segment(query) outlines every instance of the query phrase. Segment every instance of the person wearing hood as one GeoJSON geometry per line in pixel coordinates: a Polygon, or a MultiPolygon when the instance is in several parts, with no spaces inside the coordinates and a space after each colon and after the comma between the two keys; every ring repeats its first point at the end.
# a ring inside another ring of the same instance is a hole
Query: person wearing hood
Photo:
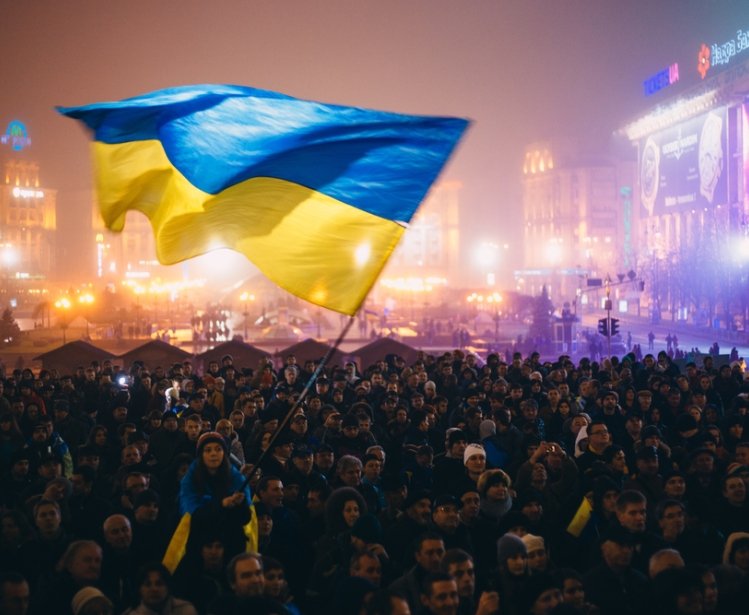
{"type": "Polygon", "coordinates": [[[519,600],[524,591],[529,580],[527,565],[527,547],[521,538],[511,533],[506,533],[496,542],[497,560],[498,566],[494,576],[494,584],[499,594],[500,611],[501,615],[525,615],[520,608],[519,600]]]}
{"type": "Polygon", "coordinates": [[[240,472],[230,464],[227,441],[218,432],[207,432],[199,437],[197,444],[197,455],[181,481],[179,499],[180,514],[190,513],[192,517],[192,530],[199,531],[206,527],[219,528],[226,550],[226,561],[245,550],[247,542],[244,526],[250,522],[252,513],[250,507],[252,499],[249,486],[240,472]]]}
{"type": "Polygon", "coordinates": [[[505,514],[511,510],[513,503],[513,498],[510,489],[512,482],[509,476],[503,471],[499,469],[487,470],[481,474],[477,482],[477,486],[481,499],[481,503],[480,507],[482,516],[491,520],[497,523],[505,514]]]}

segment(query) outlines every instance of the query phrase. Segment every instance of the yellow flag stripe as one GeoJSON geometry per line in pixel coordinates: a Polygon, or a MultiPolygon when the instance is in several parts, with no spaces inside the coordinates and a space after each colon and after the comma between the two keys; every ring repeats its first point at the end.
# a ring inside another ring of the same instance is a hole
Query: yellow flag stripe
{"type": "Polygon", "coordinates": [[[169,161],[159,140],[149,140],[119,144],[93,143],[99,202],[102,216],[107,226],[114,231],[122,231],[127,211],[138,210],[149,218],[155,235],[157,256],[162,264],[172,264],[223,247],[235,250],[245,255],[273,282],[307,301],[350,315],[355,313],[403,234],[405,228],[396,222],[376,216],[316,191],[282,179],[259,177],[240,182],[215,195],[201,191],[189,182],[169,161]]]}

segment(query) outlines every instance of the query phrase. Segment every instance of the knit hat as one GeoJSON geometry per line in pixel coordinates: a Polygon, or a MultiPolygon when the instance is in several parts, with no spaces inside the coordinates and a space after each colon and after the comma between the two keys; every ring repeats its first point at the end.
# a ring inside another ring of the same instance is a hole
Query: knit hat
{"type": "Polygon", "coordinates": [[[177,413],[173,410],[166,410],[161,417],[162,421],[162,422],[173,418],[173,419],[178,420],[178,418],[177,413]]]}
{"type": "Polygon", "coordinates": [[[464,454],[464,465],[472,455],[481,455],[486,457],[485,449],[482,445],[478,444],[469,444],[466,448],[464,454]]]}
{"type": "Polygon", "coordinates": [[[359,517],[351,530],[351,535],[361,539],[367,544],[380,544],[383,540],[382,528],[380,523],[376,516],[370,513],[368,513],[359,517]]]}
{"type": "Polygon", "coordinates": [[[404,509],[407,509],[418,502],[425,499],[430,501],[431,505],[431,497],[430,492],[424,489],[417,489],[415,490],[409,490],[408,494],[404,503],[404,509]]]}
{"type": "Polygon", "coordinates": [[[92,586],[88,586],[79,590],[74,596],[71,602],[71,608],[74,615],[80,615],[84,607],[94,599],[98,599],[102,600],[109,605],[110,610],[113,606],[110,600],[98,589],[92,586]]]}
{"type": "Polygon", "coordinates": [[[197,456],[202,455],[203,449],[207,444],[212,442],[221,444],[225,454],[229,453],[226,441],[220,433],[216,432],[206,432],[199,437],[197,445],[197,456]]]}
{"type": "Polygon", "coordinates": [[[558,588],[559,586],[554,577],[549,572],[542,572],[531,576],[528,580],[522,587],[517,597],[518,612],[525,613],[529,613],[538,598],[549,589],[558,588]]]}
{"type": "Polygon", "coordinates": [[[525,534],[521,539],[525,546],[528,553],[535,550],[541,549],[545,550],[545,542],[543,537],[530,534],[525,534]]]}
{"type": "Polygon", "coordinates": [[[504,564],[506,560],[519,554],[527,556],[527,547],[521,538],[514,534],[506,533],[497,541],[497,559],[500,566],[504,564]]]}
{"type": "Polygon", "coordinates": [[[134,510],[142,506],[152,504],[160,505],[160,497],[158,493],[154,490],[150,489],[146,489],[138,494],[135,499],[134,506],[134,510]]]}
{"type": "Polygon", "coordinates": [[[446,433],[447,435],[447,439],[448,449],[457,442],[462,441],[467,441],[467,438],[465,432],[459,428],[454,427],[448,429],[446,433]]]}
{"type": "Polygon", "coordinates": [[[351,414],[346,414],[342,420],[342,428],[351,427],[357,427],[358,429],[359,423],[359,419],[355,415],[351,414]]]}

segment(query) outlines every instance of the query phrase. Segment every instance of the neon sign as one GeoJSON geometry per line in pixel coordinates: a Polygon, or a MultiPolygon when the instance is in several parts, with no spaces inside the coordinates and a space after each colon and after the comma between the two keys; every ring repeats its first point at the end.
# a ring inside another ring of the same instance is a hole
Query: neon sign
{"type": "Polygon", "coordinates": [[[706,77],[707,73],[710,68],[728,64],[737,55],[749,49],[749,31],[744,31],[739,29],[735,38],[719,44],[715,43],[709,46],[703,43],[698,53],[698,62],[697,69],[702,79],[706,77]]]}
{"type": "Polygon", "coordinates": [[[13,197],[18,198],[26,199],[35,198],[43,198],[45,193],[41,190],[29,189],[14,187],[12,190],[13,197]]]}
{"type": "Polygon", "coordinates": [[[645,96],[649,96],[661,90],[662,89],[679,81],[679,70],[678,63],[673,63],[668,67],[660,71],[643,82],[644,92],[645,96]]]}
{"type": "Polygon", "coordinates": [[[19,151],[31,145],[31,140],[28,136],[27,130],[24,124],[17,120],[13,120],[9,124],[5,134],[0,137],[0,142],[3,144],[10,144],[12,151],[19,151]]]}

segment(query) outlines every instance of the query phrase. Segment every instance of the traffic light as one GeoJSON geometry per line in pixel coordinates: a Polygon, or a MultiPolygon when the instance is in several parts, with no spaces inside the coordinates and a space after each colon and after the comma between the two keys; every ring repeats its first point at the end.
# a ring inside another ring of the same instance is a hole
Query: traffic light
{"type": "Polygon", "coordinates": [[[603,318],[598,320],[598,333],[606,337],[608,336],[608,323],[606,318],[603,318]]]}
{"type": "Polygon", "coordinates": [[[619,319],[613,318],[611,318],[611,337],[616,336],[619,332],[619,319]]]}

